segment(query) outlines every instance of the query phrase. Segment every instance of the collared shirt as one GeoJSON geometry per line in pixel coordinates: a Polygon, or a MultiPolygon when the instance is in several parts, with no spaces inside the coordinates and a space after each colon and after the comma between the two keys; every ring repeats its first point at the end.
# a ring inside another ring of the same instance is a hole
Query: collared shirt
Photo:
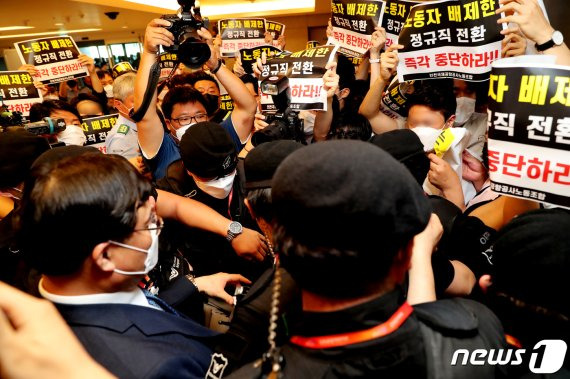
{"type": "Polygon", "coordinates": [[[150,305],[145,295],[141,289],[136,288],[131,291],[126,291],[110,293],[103,293],[84,295],[65,296],[53,294],[47,291],[43,286],[43,277],[37,286],[42,297],[54,303],[72,305],[99,304],[126,304],[142,306],[159,309],[151,305],[150,305]]]}
{"type": "Polygon", "coordinates": [[[120,155],[128,159],[133,158],[140,155],[138,140],[137,125],[132,121],[119,114],[119,116],[113,128],[109,131],[105,142],[107,154],[115,154],[120,155]]]}

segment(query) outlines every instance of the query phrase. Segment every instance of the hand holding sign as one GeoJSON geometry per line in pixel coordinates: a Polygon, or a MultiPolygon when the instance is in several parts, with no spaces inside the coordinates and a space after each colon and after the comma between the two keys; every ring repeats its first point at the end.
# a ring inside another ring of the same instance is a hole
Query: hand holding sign
{"type": "Polygon", "coordinates": [[[441,190],[444,197],[462,209],[464,208],[464,200],[460,178],[450,165],[449,163],[435,154],[432,153],[427,156],[430,160],[430,169],[428,173],[428,179],[431,184],[441,190]]]}
{"type": "Polygon", "coordinates": [[[78,59],[82,66],[86,68],[90,74],[94,72],[95,68],[94,59],[84,54],[79,54],[78,59]]]}
{"type": "Polygon", "coordinates": [[[381,67],[380,74],[382,78],[385,82],[389,81],[396,71],[399,61],[397,50],[405,47],[401,45],[391,45],[386,52],[381,54],[381,67]]]}
{"type": "Polygon", "coordinates": [[[370,53],[370,59],[378,59],[380,55],[380,51],[384,48],[386,40],[386,32],[384,28],[378,25],[372,35],[370,53]]]}
{"type": "Polygon", "coordinates": [[[253,71],[254,76],[259,79],[261,76],[262,67],[267,63],[267,56],[265,52],[263,52],[261,58],[257,58],[257,62],[252,65],[253,71]]]}
{"type": "Polygon", "coordinates": [[[339,84],[339,76],[336,72],[337,62],[329,62],[325,67],[327,70],[323,77],[324,88],[327,94],[327,98],[331,98],[334,96],[339,84]]]}
{"type": "MultiPolygon", "coordinates": [[[[496,23],[516,23],[525,37],[539,44],[547,42],[551,37],[554,31],[552,27],[546,19],[541,9],[536,0],[499,0],[502,7],[496,10],[496,14],[503,12],[511,15],[500,18],[496,23]]],[[[504,30],[501,34],[507,34],[508,30],[504,30]]]]}
{"type": "Polygon", "coordinates": [[[506,35],[502,42],[502,51],[501,58],[519,56],[525,54],[527,44],[527,40],[522,36],[517,27],[513,32],[506,35]]]}
{"type": "Polygon", "coordinates": [[[39,74],[37,68],[33,65],[29,64],[25,64],[21,66],[20,66],[17,71],[28,71],[29,74],[33,77],[37,76],[39,74]]]}

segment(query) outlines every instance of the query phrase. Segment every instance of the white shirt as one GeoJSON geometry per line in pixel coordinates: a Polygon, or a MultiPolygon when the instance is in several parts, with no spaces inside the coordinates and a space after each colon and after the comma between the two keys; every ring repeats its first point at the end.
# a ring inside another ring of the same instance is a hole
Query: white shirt
{"type": "Polygon", "coordinates": [[[137,288],[127,292],[102,293],[85,295],[67,296],[53,294],[47,291],[43,286],[43,277],[37,286],[42,297],[54,303],[72,305],[99,304],[126,304],[142,306],[159,309],[151,305],[150,305],[145,295],[141,289],[137,288]]]}

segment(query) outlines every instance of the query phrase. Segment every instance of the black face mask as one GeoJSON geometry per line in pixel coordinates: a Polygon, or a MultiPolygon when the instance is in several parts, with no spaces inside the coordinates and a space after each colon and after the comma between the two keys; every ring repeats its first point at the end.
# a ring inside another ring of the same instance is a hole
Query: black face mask
{"type": "Polygon", "coordinates": [[[216,95],[209,94],[205,94],[203,95],[206,101],[206,110],[208,114],[209,115],[213,115],[218,109],[219,101],[219,97],[216,95]]]}

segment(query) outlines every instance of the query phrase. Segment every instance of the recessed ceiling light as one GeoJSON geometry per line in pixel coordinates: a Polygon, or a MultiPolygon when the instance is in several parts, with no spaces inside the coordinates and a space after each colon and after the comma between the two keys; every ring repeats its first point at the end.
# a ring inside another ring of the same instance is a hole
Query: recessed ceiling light
{"type": "Polygon", "coordinates": [[[46,36],[53,35],[62,35],[76,33],[101,31],[101,28],[93,28],[89,29],[82,29],[66,30],[46,32],[36,33],[15,34],[13,35],[4,35],[0,36],[0,39],[10,39],[24,37],[46,36]]]}
{"type": "Polygon", "coordinates": [[[53,25],[58,26],[62,26],[65,24],[61,23],[56,23],[53,25]]]}
{"type": "Polygon", "coordinates": [[[35,28],[32,26],[9,26],[5,27],[0,27],[0,31],[8,31],[15,30],[30,29],[35,28]]]}
{"type": "Polygon", "coordinates": [[[126,29],[129,27],[125,25],[126,26],[122,26],[121,28],[126,29]]]}

